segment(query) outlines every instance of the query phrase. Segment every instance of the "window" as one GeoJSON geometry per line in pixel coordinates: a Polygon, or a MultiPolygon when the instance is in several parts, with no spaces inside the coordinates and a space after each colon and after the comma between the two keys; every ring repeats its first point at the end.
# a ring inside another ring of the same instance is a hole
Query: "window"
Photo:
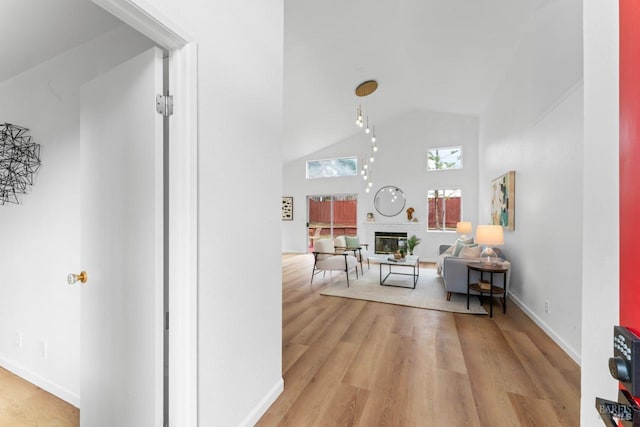
{"type": "Polygon", "coordinates": [[[461,221],[461,189],[437,189],[428,191],[428,230],[437,231],[456,231],[457,222],[461,221]]]}
{"type": "Polygon", "coordinates": [[[357,219],[357,194],[347,194],[345,195],[329,195],[307,196],[307,202],[308,206],[307,213],[308,247],[312,250],[316,240],[321,238],[343,236],[358,236],[357,219]]]}
{"type": "Polygon", "coordinates": [[[310,160],[306,162],[306,178],[309,179],[320,178],[337,177],[356,176],[358,171],[358,164],[357,157],[351,157],[349,158],[343,158],[320,160],[310,160]]]}
{"type": "Polygon", "coordinates": [[[428,150],[428,157],[427,170],[430,171],[437,170],[458,169],[462,169],[462,147],[448,147],[444,148],[437,148],[428,150]]]}

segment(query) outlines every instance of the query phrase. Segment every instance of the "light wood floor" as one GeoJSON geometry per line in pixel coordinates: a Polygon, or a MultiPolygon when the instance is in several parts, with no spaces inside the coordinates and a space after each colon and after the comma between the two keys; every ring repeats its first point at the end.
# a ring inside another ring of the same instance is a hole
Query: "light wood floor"
{"type": "Polygon", "coordinates": [[[21,378],[0,367],[0,427],[75,427],[79,425],[79,409],[69,404],[21,378]]]}
{"type": "MultiPolygon", "coordinates": [[[[449,313],[334,297],[319,296],[319,291],[325,282],[320,275],[309,285],[313,259],[307,255],[284,255],[283,261],[283,371],[285,390],[259,422],[258,426],[505,426],[579,426],[580,368],[538,327],[512,302],[504,316],[496,301],[493,320],[487,316],[449,313]]],[[[367,274],[377,273],[373,267],[367,274]]]]}
{"type": "MultiPolygon", "coordinates": [[[[333,297],[320,297],[319,292],[326,282],[318,275],[313,286],[309,286],[312,258],[305,255],[284,255],[283,260],[283,368],[285,390],[259,422],[257,426],[440,426],[579,426],[580,369],[555,343],[512,303],[504,316],[496,304],[494,317],[456,314],[333,297]]],[[[0,427],[74,427],[79,425],[79,410],[0,367],[0,427]]],[[[365,274],[377,274],[374,266],[365,274]]]]}

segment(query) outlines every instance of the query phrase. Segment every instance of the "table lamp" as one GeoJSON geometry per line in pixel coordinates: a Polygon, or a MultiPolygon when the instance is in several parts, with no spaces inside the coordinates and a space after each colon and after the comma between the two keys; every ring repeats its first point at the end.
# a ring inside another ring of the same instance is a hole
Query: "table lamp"
{"type": "Polygon", "coordinates": [[[467,240],[467,238],[466,234],[471,233],[472,229],[472,225],[471,222],[457,222],[456,228],[456,232],[460,234],[461,234],[460,239],[463,240],[467,240]]]}
{"type": "Polygon", "coordinates": [[[500,225],[477,225],[475,239],[476,243],[485,245],[485,249],[482,251],[481,256],[482,262],[486,265],[494,265],[496,260],[497,255],[491,246],[502,245],[504,244],[504,240],[503,227],[500,225]]]}

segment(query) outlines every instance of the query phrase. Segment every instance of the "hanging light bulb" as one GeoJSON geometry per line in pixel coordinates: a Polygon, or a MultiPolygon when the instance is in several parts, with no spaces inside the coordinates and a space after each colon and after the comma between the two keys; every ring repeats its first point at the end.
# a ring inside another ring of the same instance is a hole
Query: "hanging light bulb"
{"type": "Polygon", "coordinates": [[[366,193],[369,193],[370,191],[369,187],[368,187],[365,189],[366,193]]]}
{"type": "Polygon", "coordinates": [[[357,126],[364,129],[366,134],[371,136],[371,147],[368,154],[366,153],[362,160],[361,174],[366,183],[366,192],[369,192],[373,184],[370,180],[370,175],[371,169],[369,166],[375,162],[375,154],[378,150],[376,142],[375,126],[369,121],[369,113],[367,106],[367,102],[365,98],[375,92],[378,87],[378,82],[374,80],[368,80],[357,86],[354,93],[364,102],[364,107],[362,102],[358,104],[357,111],[357,118],[356,122],[357,126]],[[366,114],[366,126],[365,128],[364,117],[366,114]]]}

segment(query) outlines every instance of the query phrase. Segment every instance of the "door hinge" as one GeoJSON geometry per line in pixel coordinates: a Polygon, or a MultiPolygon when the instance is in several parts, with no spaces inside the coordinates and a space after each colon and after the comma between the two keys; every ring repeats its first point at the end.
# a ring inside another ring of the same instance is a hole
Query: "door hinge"
{"type": "Polygon", "coordinates": [[[158,94],[156,97],[156,111],[163,116],[168,117],[173,114],[173,95],[164,95],[158,94]]]}

